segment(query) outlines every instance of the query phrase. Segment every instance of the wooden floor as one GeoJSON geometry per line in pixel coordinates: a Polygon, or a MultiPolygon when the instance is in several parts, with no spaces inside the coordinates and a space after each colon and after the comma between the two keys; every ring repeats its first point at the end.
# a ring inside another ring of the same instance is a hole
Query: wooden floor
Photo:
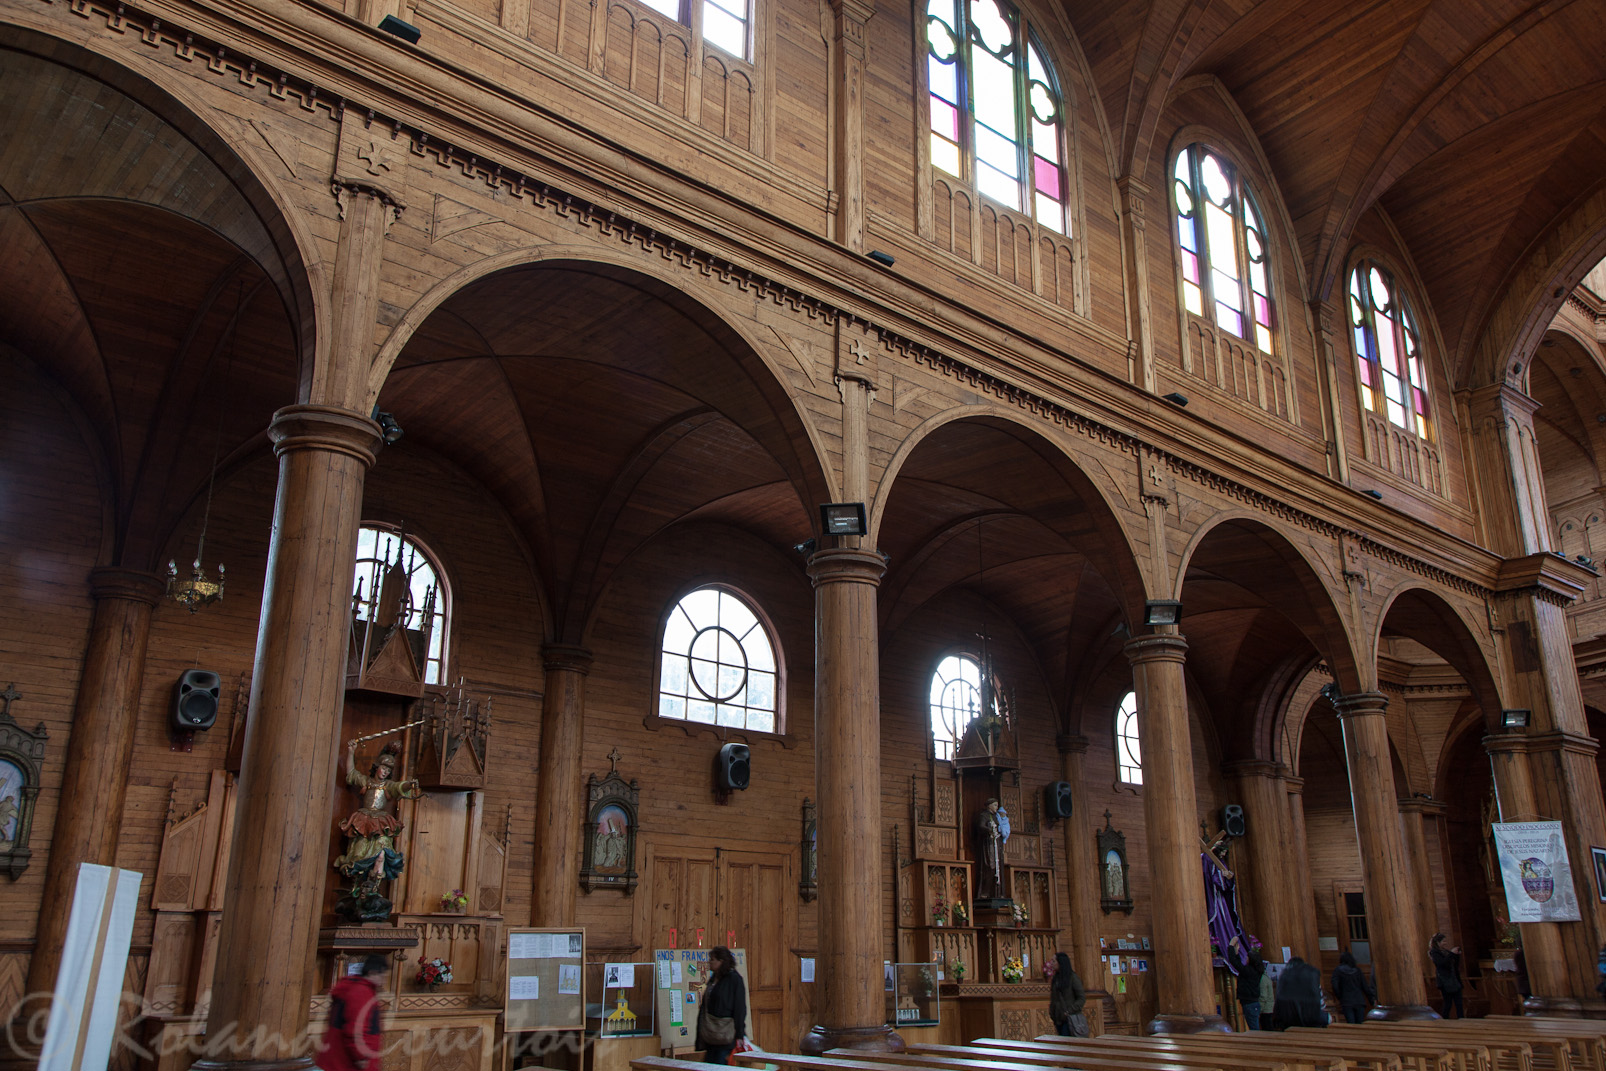
{"type": "MultiPolygon", "coordinates": [[[[1132,1038],[1111,1036],[1077,1039],[1046,1035],[1027,1042],[981,1037],[966,1045],[915,1044],[899,1054],[841,1050],[819,1057],[767,1052],[750,1052],[732,1058],[741,1066],[791,1071],[999,1071],[1059,1068],[1075,1071],[1606,1071],[1606,1021],[1494,1016],[1473,1020],[1348,1024],[1270,1032],[1132,1038]]],[[[699,1065],[694,1061],[652,1057],[631,1061],[635,1071],[689,1071],[699,1065]]]]}

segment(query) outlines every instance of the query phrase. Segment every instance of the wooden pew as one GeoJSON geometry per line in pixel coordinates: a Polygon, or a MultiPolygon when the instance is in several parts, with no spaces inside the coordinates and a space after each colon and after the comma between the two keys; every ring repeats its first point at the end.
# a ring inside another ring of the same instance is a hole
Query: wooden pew
{"type": "MultiPolygon", "coordinates": [[[[1142,1046],[1163,1042],[1167,1045],[1166,1051],[1188,1051],[1207,1054],[1224,1050],[1239,1056],[1252,1055],[1297,1060],[1303,1055],[1324,1055],[1341,1059],[1347,1071],[1453,1071],[1453,1059],[1447,1055],[1410,1060],[1411,1067],[1406,1066],[1408,1061],[1386,1046],[1324,1041],[1317,1038],[1302,1038],[1296,1041],[1277,1033],[1260,1032],[1225,1034],[1167,1035],[1163,1037],[1125,1038],[1111,1040],[1142,1046]]],[[[1054,1040],[1056,1035],[1045,1035],[1036,1040],[1054,1040]]]]}
{"type": "Polygon", "coordinates": [[[1537,1065],[1560,1069],[1570,1065],[1576,1071],[1606,1071],[1606,1022],[1542,1017],[1510,1016],[1490,1016],[1482,1019],[1449,1021],[1459,1028],[1464,1023],[1467,1029],[1526,1041],[1534,1047],[1537,1065]]]}
{"type": "MultiPolygon", "coordinates": [[[[1007,1053],[1004,1059],[1024,1063],[1027,1059],[1049,1058],[1057,1067],[1081,1058],[1084,1053],[1109,1053],[1113,1057],[1142,1060],[1154,1059],[1154,1053],[1131,1044],[1134,1039],[1107,1035],[1094,1038],[1055,1038],[1054,1042],[1023,1041],[982,1037],[971,1042],[971,1046],[1007,1053]]],[[[1344,1061],[1321,1055],[1302,1053],[1294,1057],[1235,1054],[1231,1059],[1233,1067],[1260,1071],[1263,1065],[1284,1066],[1287,1071],[1345,1071],[1344,1061]]],[[[1188,1064],[1219,1066],[1224,1060],[1219,1053],[1197,1054],[1172,1050],[1164,1054],[1166,1060],[1188,1064]]]]}
{"type": "Polygon", "coordinates": [[[1219,1054],[1207,1056],[1169,1052],[1136,1051],[1124,1045],[1100,1044],[1098,1039],[1087,1039],[1086,1043],[1054,1053],[1032,1053],[974,1045],[963,1046],[924,1044],[913,1046],[905,1053],[858,1054],[889,1066],[886,1071],[906,1071],[914,1067],[947,1071],[1019,1071],[1023,1068],[1083,1068],[1095,1065],[1110,1069],[1123,1068],[1140,1071],[1162,1061],[1197,1071],[1287,1071],[1303,1071],[1308,1065],[1277,1060],[1232,1057],[1225,1061],[1219,1054]]]}
{"type": "MultiPolygon", "coordinates": [[[[774,1064],[781,1071],[889,1071],[889,1066],[907,1067],[912,1065],[891,1065],[882,1058],[886,1054],[874,1054],[874,1059],[860,1059],[873,1054],[851,1050],[833,1050],[838,1054],[818,1057],[766,1052],[754,1052],[733,1055],[732,1061],[744,1066],[774,1064]]],[[[1160,1057],[1137,1061],[1123,1059],[1107,1060],[1096,1054],[1089,1054],[1088,1058],[1078,1060],[1074,1066],[1077,1071],[1195,1071],[1201,1071],[1203,1064],[1177,1064],[1160,1057]]],[[[687,1071],[682,1067],[663,1066],[643,1061],[632,1061],[632,1067],[638,1071],[687,1071]]],[[[912,1066],[931,1067],[931,1071],[946,1071],[939,1067],[921,1064],[912,1066]]],[[[1019,1067],[1015,1064],[1002,1064],[1013,1071],[1019,1067]]]]}
{"type": "Polygon", "coordinates": [[[1358,1044],[1375,1045],[1386,1041],[1391,1047],[1398,1046],[1402,1054],[1421,1052],[1450,1055],[1455,1062],[1456,1071],[1534,1071],[1532,1048],[1520,1041],[1498,1042],[1491,1049],[1491,1041],[1453,1028],[1430,1030],[1414,1029],[1384,1022],[1369,1022],[1361,1024],[1335,1023],[1326,1028],[1299,1027],[1284,1031],[1286,1035],[1301,1036],[1307,1034],[1321,1035],[1347,1042],[1352,1039],[1358,1044]]]}

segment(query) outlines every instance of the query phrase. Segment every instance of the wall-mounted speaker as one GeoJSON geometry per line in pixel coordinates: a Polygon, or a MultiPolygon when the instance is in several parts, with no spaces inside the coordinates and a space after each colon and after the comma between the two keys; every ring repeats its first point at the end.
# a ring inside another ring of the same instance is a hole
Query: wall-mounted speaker
{"type": "Polygon", "coordinates": [[[751,770],[749,746],[739,743],[727,743],[720,748],[716,760],[716,785],[722,791],[745,790],[749,787],[751,770]]]}
{"type": "Polygon", "coordinates": [[[192,669],[184,672],[175,684],[174,703],[171,713],[171,726],[176,732],[187,732],[210,729],[215,724],[219,707],[221,680],[219,675],[210,671],[192,669]]]}
{"type": "Polygon", "coordinates": [[[1050,820],[1069,819],[1072,815],[1072,786],[1070,782],[1058,781],[1045,785],[1045,814],[1050,820]]]}
{"type": "Polygon", "coordinates": [[[1246,826],[1244,807],[1237,804],[1228,804],[1223,807],[1221,818],[1222,829],[1231,837],[1240,838],[1245,836],[1246,826]]]}

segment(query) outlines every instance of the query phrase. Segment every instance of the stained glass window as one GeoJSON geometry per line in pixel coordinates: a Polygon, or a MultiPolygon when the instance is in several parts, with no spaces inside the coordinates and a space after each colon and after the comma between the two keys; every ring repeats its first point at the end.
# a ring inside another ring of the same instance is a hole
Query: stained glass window
{"type": "Polygon", "coordinates": [[[689,27],[693,3],[701,3],[703,40],[742,59],[748,58],[748,11],[747,0],[641,0],[650,8],[689,27]]]}
{"type": "Polygon", "coordinates": [[[665,622],[662,640],[657,714],[661,717],[762,732],[783,732],[778,716],[779,674],[774,643],[754,608],[728,589],[710,586],[689,593],[676,604],[665,622]]]}
{"type": "Polygon", "coordinates": [[[1118,772],[1120,781],[1131,784],[1142,784],[1143,780],[1141,761],[1141,754],[1135,692],[1128,692],[1122,699],[1117,709],[1115,731],[1118,772]]]}
{"type": "Polygon", "coordinates": [[[1374,261],[1365,261],[1355,267],[1349,281],[1349,309],[1364,407],[1387,415],[1390,422],[1425,438],[1430,438],[1429,408],[1419,333],[1409,303],[1390,272],[1374,261]]]}
{"type": "Polygon", "coordinates": [[[977,716],[981,707],[981,680],[979,663],[969,656],[950,655],[941,660],[933,674],[930,686],[930,717],[935,756],[939,759],[950,760],[954,757],[958,742],[971,721],[977,716]]]}
{"type": "Polygon", "coordinates": [[[1053,72],[1024,15],[1000,0],[927,0],[927,58],[931,155],[932,165],[947,173],[972,182],[980,193],[1060,233],[1070,233],[1066,205],[1069,189],[1063,151],[1063,102],[1053,72]]]}
{"type": "Polygon", "coordinates": [[[1222,157],[1197,143],[1184,149],[1176,159],[1173,184],[1184,302],[1189,312],[1212,319],[1218,326],[1255,344],[1261,351],[1272,353],[1273,302],[1270,295],[1266,232],[1259,210],[1236,169],[1222,157]]]}

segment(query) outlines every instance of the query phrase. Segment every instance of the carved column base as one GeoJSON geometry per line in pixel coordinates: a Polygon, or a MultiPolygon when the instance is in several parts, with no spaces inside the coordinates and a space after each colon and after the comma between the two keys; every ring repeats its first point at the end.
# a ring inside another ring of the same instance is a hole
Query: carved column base
{"type": "Polygon", "coordinates": [[[1528,997],[1523,1001],[1521,1014],[1531,1016],[1541,1016],[1567,1018],[1606,1018],[1606,1005],[1599,1002],[1591,1002],[1592,1007],[1577,999],[1565,997],[1549,997],[1534,995],[1528,997]]]}
{"type": "Polygon", "coordinates": [[[1381,1005],[1371,1008],[1365,1017],[1369,1020],[1392,1022],[1403,1021],[1433,1020],[1441,1018],[1437,1013],[1425,1005],[1401,1004],[1397,1005],[1381,1005]]]}
{"type": "Polygon", "coordinates": [[[799,1050],[802,1055],[820,1056],[834,1049],[844,1049],[864,1051],[900,1052],[905,1050],[905,1043],[899,1034],[889,1026],[828,1028],[817,1024],[801,1041],[799,1050]]]}
{"type": "Polygon", "coordinates": [[[1232,1029],[1221,1016],[1213,1014],[1198,1016],[1171,1014],[1163,1014],[1150,1021],[1145,1028],[1146,1033],[1153,1035],[1217,1033],[1232,1033],[1232,1029]]]}

